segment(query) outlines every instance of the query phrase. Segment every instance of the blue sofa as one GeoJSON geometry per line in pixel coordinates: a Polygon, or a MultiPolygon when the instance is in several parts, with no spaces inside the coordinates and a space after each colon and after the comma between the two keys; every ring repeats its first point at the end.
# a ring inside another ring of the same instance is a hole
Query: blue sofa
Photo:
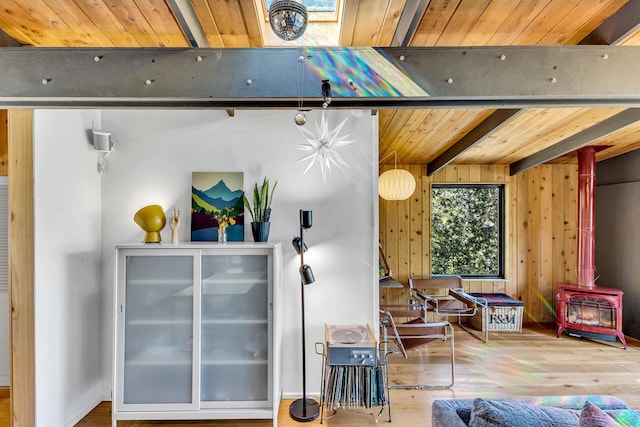
{"type": "Polygon", "coordinates": [[[550,426],[578,426],[581,414],[587,401],[601,409],[621,426],[640,426],[640,411],[631,409],[627,403],[613,396],[592,395],[590,396],[566,396],[522,397],[489,399],[483,398],[469,399],[435,400],[432,405],[432,427],[468,427],[507,426],[511,427],[550,426]]]}

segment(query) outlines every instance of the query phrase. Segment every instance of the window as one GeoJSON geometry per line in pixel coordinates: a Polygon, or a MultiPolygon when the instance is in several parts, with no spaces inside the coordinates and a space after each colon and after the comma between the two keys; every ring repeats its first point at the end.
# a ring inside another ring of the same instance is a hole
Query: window
{"type": "Polygon", "coordinates": [[[468,278],[504,278],[504,185],[468,184],[433,184],[431,190],[431,274],[455,274],[468,278]]]}

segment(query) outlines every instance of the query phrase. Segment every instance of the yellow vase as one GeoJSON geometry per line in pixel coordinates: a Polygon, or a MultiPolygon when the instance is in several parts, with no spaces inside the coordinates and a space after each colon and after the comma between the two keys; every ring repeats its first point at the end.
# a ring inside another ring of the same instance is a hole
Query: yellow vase
{"type": "Polygon", "coordinates": [[[161,236],[160,231],[166,226],[166,219],[163,208],[158,205],[149,205],[138,210],[134,216],[134,221],[146,232],[144,240],[145,243],[157,243],[161,242],[161,236]]]}

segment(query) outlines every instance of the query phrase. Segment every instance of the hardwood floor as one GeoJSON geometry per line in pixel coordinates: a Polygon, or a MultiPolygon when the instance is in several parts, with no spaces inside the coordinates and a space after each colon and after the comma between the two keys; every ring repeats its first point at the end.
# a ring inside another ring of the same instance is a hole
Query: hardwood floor
{"type": "Polygon", "coordinates": [[[10,427],[10,391],[9,387],[0,387],[0,427],[10,427]]]}
{"type": "MultiPolygon", "coordinates": [[[[522,333],[491,333],[489,343],[485,344],[459,329],[455,332],[456,355],[456,384],[451,390],[391,390],[392,426],[430,425],[431,403],[436,399],[541,395],[593,394],[609,394],[619,397],[635,408],[640,408],[640,342],[628,338],[629,348],[623,351],[620,343],[601,343],[562,335],[560,339],[555,338],[555,333],[550,327],[533,326],[524,328],[522,333]]],[[[395,358],[391,361],[390,373],[392,384],[413,377],[419,381],[446,379],[447,347],[441,342],[431,342],[423,350],[410,352],[409,360],[395,358]]],[[[118,427],[186,426],[229,427],[272,426],[268,420],[250,420],[234,421],[219,421],[170,422],[120,421],[118,427]]],[[[325,425],[343,427],[374,425],[376,411],[339,409],[335,416],[325,421],[325,425]]],[[[77,427],[111,427],[110,402],[103,402],[80,422],[77,427]]],[[[289,427],[303,425],[291,420],[288,415],[289,401],[282,401],[278,426],[289,427]]],[[[8,420],[8,405],[0,396],[0,420],[8,420]]],[[[386,408],[378,424],[388,421],[386,408]]],[[[321,424],[317,421],[306,425],[321,424]]]]}

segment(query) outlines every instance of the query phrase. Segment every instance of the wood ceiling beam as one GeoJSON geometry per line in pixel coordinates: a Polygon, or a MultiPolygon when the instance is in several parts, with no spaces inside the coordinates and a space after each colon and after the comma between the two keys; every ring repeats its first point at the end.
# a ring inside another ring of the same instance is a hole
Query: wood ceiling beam
{"type": "MultiPolygon", "coordinates": [[[[512,176],[527,169],[546,162],[575,150],[609,134],[617,131],[637,121],[636,117],[637,113],[634,109],[630,109],[562,141],[544,150],[510,165],[510,172],[512,176]],[[617,124],[623,127],[620,128],[611,127],[617,124]]],[[[637,31],[640,26],[640,0],[632,0],[627,3],[578,43],[580,45],[617,45],[629,35],[637,31]]]]}
{"type": "Polygon", "coordinates": [[[191,47],[205,48],[210,47],[208,40],[190,0],[166,0],[167,4],[171,10],[178,24],[185,35],[191,47]]]}
{"type": "Polygon", "coordinates": [[[408,0],[405,5],[392,40],[391,42],[391,46],[408,46],[410,43],[427,8],[429,1],[425,0],[408,0]]]}
{"type": "Polygon", "coordinates": [[[435,159],[427,164],[427,175],[430,176],[448,164],[469,148],[478,143],[510,121],[522,111],[521,109],[499,109],[494,112],[485,119],[474,128],[435,159]]]}
{"type": "MultiPolygon", "coordinates": [[[[640,0],[631,0],[599,26],[579,43],[581,45],[614,45],[630,34],[637,30],[640,25],[640,0]]],[[[427,175],[431,175],[441,168],[445,166],[470,147],[478,143],[489,133],[495,131],[495,129],[490,129],[492,116],[500,111],[500,109],[489,117],[463,138],[449,148],[446,152],[439,156],[427,165],[427,175]]],[[[509,110],[512,114],[507,117],[507,120],[518,112],[515,110],[509,110]]],[[[501,126],[502,122],[498,121],[498,126],[501,126]]],[[[545,161],[552,160],[547,158],[545,161]]],[[[553,153],[552,149],[549,154],[553,153]]]]}
{"type": "Polygon", "coordinates": [[[17,107],[190,107],[228,109],[273,108],[297,109],[301,94],[307,108],[322,108],[321,81],[328,78],[332,88],[332,108],[510,108],[562,106],[611,106],[640,107],[640,46],[508,46],[508,47],[360,48],[304,48],[308,59],[305,66],[302,93],[297,85],[300,48],[194,49],[172,48],[0,48],[0,106],[17,107]]]}
{"type": "Polygon", "coordinates": [[[532,155],[510,164],[510,175],[512,176],[516,174],[588,145],[592,144],[598,140],[634,124],[640,121],[640,108],[630,108],[619,113],[601,122],[567,138],[551,146],[532,155]]]}
{"type": "Polygon", "coordinates": [[[640,28],[640,0],[631,0],[623,6],[588,35],[578,44],[583,45],[615,45],[623,41],[626,37],[635,32],[640,28]]]}

